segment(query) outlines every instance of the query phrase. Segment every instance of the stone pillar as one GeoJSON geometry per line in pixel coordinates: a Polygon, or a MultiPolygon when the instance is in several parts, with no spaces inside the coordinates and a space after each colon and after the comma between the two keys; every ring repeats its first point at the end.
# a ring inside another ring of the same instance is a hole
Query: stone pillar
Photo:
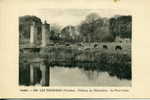
{"type": "Polygon", "coordinates": [[[48,66],[45,64],[43,59],[34,59],[30,61],[30,84],[33,85],[41,83],[40,84],[40,85],[45,86],[49,86],[49,66],[48,66]]]}
{"type": "Polygon", "coordinates": [[[37,31],[38,33],[37,28],[34,21],[31,25],[30,30],[30,43],[31,45],[35,45],[37,41],[37,31]]]}
{"type": "Polygon", "coordinates": [[[43,63],[41,64],[40,65],[40,69],[42,73],[42,78],[40,84],[43,86],[49,86],[49,67],[47,66],[43,63]]]}
{"type": "Polygon", "coordinates": [[[33,44],[34,44],[34,29],[35,25],[34,24],[36,23],[33,23],[30,28],[30,43],[33,44]]]}
{"type": "Polygon", "coordinates": [[[46,20],[44,24],[42,24],[42,47],[45,47],[49,42],[49,24],[46,23],[46,20]]]}
{"type": "Polygon", "coordinates": [[[46,34],[45,25],[42,25],[42,46],[45,47],[46,45],[46,34]]]}

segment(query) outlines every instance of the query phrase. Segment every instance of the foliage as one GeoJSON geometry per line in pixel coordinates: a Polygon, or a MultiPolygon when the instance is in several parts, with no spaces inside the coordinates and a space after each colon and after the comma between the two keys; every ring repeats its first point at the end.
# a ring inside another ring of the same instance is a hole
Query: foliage
{"type": "MultiPolygon", "coordinates": [[[[55,46],[57,47],[42,48],[39,54],[41,55],[39,57],[45,58],[47,62],[47,66],[55,66],[64,67],[62,66],[69,67],[77,67],[82,68],[86,70],[93,70],[107,72],[111,75],[114,76],[116,76],[121,79],[131,79],[131,54],[124,53],[123,51],[119,52],[118,51],[106,52],[106,50],[102,50],[99,48],[98,50],[94,49],[88,50],[79,50],[75,47],[73,48],[72,46],[71,48],[66,46],[55,46]]],[[[21,71],[25,69],[24,68],[26,69],[27,63],[30,57],[31,60],[31,56],[27,56],[25,53],[26,57],[24,57],[24,54],[20,54],[20,59],[19,63],[22,64],[19,66],[23,68],[19,70],[21,71]]],[[[34,52],[31,53],[34,55],[34,52]]],[[[34,56],[33,58],[35,58],[34,56]]],[[[26,77],[25,75],[24,77],[26,77]]]]}
{"type": "Polygon", "coordinates": [[[51,24],[50,27],[50,40],[56,41],[60,40],[61,26],[57,24],[51,24]]]}
{"type": "Polygon", "coordinates": [[[78,38],[78,34],[79,36],[78,29],[77,31],[76,27],[70,25],[65,27],[61,30],[61,38],[65,41],[69,42],[73,42],[77,40],[78,38]]]}
{"type": "MultiPolygon", "coordinates": [[[[115,16],[110,18],[110,19],[101,17],[96,13],[92,13],[88,15],[87,15],[85,19],[79,25],[75,26],[70,25],[66,26],[62,29],[61,30],[61,26],[58,24],[50,24],[50,37],[49,39],[53,41],[60,42],[58,41],[73,42],[112,42],[114,41],[116,36],[118,36],[122,38],[131,38],[132,34],[132,16],[115,16]]],[[[30,27],[33,22],[35,22],[38,31],[38,35],[39,41],[41,38],[41,26],[42,24],[41,19],[35,16],[27,16],[29,15],[25,16],[19,17],[19,32],[20,40],[29,40],[30,34],[30,27]]]]}
{"type": "Polygon", "coordinates": [[[117,16],[110,18],[110,29],[111,33],[115,36],[120,36],[122,38],[131,38],[132,36],[132,16],[117,16]]]}
{"type": "Polygon", "coordinates": [[[102,18],[98,15],[96,13],[92,13],[88,15],[85,20],[81,23],[80,28],[80,33],[82,36],[84,41],[89,42],[97,42],[108,41],[112,42],[114,39],[114,38],[110,32],[109,31],[109,20],[106,18],[102,18]]]}

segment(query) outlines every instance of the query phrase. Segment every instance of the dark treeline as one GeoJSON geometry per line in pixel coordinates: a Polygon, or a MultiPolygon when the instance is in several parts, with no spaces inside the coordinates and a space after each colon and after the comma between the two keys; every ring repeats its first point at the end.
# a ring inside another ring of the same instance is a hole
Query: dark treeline
{"type": "Polygon", "coordinates": [[[132,34],[132,17],[130,16],[116,16],[111,18],[110,19],[110,29],[111,33],[115,36],[119,36],[123,38],[131,38],[132,36],[131,32],[132,34]]]}
{"type": "MultiPolygon", "coordinates": [[[[49,37],[50,40],[56,42],[54,41],[75,42],[111,42],[115,41],[115,37],[118,36],[122,38],[131,38],[132,34],[132,16],[125,16],[119,15],[121,16],[116,16],[109,18],[103,18],[99,16],[99,15],[95,13],[90,13],[92,14],[87,15],[85,19],[79,25],[75,26],[69,25],[62,28],[60,25],[56,24],[50,24],[50,28],[49,37]]],[[[19,17],[19,25],[20,41],[25,41],[29,40],[30,34],[30,26],[34,21],[38,29],[38,38],[41,39],[41,26],[42,24],[41,19],[35,16],[31,16],[27,15],[28,16],[23,16],[19,17]]]]}

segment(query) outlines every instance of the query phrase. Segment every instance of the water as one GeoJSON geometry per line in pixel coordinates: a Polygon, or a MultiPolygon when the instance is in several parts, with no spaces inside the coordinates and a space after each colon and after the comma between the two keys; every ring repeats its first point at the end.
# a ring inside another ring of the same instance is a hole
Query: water
{"type": "Polygon", "coordinates": [[[121,80],[114,76],[115,77],[109,76],[110,75],[106,72],[102,72],[90,71],[86,71],[80,68],[74,68],[58,67],[51,67],[50,70],[50,86],[122,86],[120,87],[125,86],[125,87],[127,86],[131,86],[131,80],[127,80],[123,79],[121,80]]]}

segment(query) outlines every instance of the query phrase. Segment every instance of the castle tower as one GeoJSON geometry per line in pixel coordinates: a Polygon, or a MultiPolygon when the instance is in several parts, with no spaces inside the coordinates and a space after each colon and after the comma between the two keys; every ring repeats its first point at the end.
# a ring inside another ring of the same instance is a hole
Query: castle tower
{"type": "Polygon", "coordinates": [[[49,42],[49,24],[47,24],[46,20],[43,25],[42,23],[42,47],[45,47],[49,42]]]}

